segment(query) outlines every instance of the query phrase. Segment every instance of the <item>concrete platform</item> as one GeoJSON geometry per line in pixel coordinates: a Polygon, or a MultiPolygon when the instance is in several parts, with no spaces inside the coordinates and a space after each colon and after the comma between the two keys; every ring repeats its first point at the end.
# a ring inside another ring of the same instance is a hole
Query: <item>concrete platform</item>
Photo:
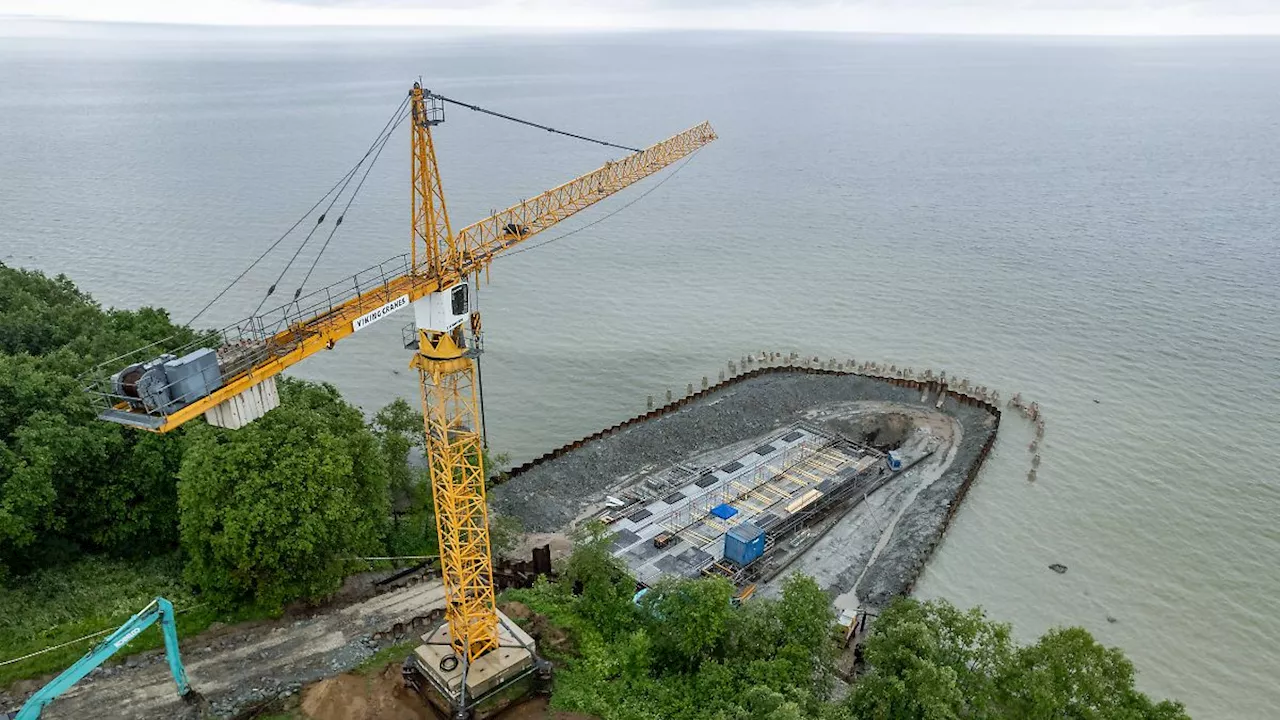
{"type": "MultiPolygon", "coordinates": [[[[434,691],[428,699],[441,711],[452,714],[464,704],[462,690],[465,676],[465,705],[473,710],[473,717],[480,718],[492,716],[511,703],[507,702],[489,702],[496,694],[505,697],[507,687],[525,679],[534,668],[536,660],[534,639],[499,611],[499,647],[477,659],[468,666],[458,662],[448,625],[444,625],[422,636],[423,644],[414,649],[413,657],[420,673],[428,680],[434,691]]],[[[523,696],[530,689],[522,686],[516,695],[523,696]]]]}

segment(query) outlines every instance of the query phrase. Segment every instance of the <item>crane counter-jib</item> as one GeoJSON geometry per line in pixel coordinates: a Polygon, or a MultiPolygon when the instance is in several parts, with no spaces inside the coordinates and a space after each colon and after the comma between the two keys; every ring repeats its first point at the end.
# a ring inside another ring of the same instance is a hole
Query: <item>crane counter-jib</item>
{"type": "Polygon", "coordinates": [[[175,349],[152,345],[99,367],[90,376],[87,391],[100,403],[103,419],[157,432],[167,432],[238,397],[296,363],[415,301],[480,273],[504,251],[609,196],[687,156],[717,138],[709,123],[704,122],[640,151],[613,162],[459,230],[454,234],[458,263],[437,273],[414,272],[408,256],[399,256],[280,307],[218,331],[201,334],[196,341],[175,349]]]}

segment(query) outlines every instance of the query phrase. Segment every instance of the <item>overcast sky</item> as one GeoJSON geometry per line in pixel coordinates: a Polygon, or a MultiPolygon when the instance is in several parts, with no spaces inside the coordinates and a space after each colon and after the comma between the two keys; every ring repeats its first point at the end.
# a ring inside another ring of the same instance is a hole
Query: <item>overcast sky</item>
{"type": "Polygon", "coordinates": [[[1119,34],[1280,34],[1280,0],[0,0],[0,16],[37,17],[96,21],[250,25],[431,25],[544,28],[622,28],[758,29],[928,33],[1119,34]]]}

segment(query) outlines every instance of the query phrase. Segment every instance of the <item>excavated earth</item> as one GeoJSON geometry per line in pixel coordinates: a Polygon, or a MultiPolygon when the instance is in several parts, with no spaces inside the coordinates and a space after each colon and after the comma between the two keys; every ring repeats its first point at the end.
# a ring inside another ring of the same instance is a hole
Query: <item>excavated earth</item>
{"type": "MultiPolygon", "coordinates": [[[[953,505],[959,501],[987,443],[997,430],[998,416],[985,406],[964,404],[951,397],[935,408],[938,396],[873,377],[852,374],[807,372],[783,369],[721,385],[659,416],[637,423],[516,472],[489,495],[496,511],[519,517],[530,532],[564,532],[604,506],[606,496],[677,464],[709,465],[738,448],[744,448],[793,423],[806,421],[880,448],[894,448],[917,428],[928,428],[941,442],[933,455],[884,486],[851,511],[812,531],[811,546],[785,568],[814,576],[834,597],[845,596],[849,605],[879,607],[909,589],[945,529],[953,505]]],[[[768,583],[762,589],[766,594],[777,590],[768,583]]]]}

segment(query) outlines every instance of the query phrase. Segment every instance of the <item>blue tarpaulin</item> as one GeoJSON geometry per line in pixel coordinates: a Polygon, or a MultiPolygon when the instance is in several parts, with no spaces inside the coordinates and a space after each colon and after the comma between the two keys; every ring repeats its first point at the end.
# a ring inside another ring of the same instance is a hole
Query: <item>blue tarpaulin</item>
{"type": "Polygon", "coordinates": [[[738,513],[737,509],[728,504],[721,504],[711,509],[711,514],[725,521],[738,513]]]}

